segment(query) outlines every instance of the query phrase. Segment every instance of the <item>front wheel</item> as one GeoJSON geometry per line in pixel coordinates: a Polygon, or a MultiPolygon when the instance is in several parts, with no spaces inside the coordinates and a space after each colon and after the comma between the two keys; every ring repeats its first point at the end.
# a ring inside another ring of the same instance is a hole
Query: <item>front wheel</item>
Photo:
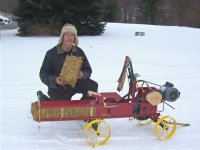
{"type": "Polygon", "coordinates": [[[84,134],[86,142],[90,145],[94,147],[97,146],[105,144],[109,139],[111,135],[111,131],[109,125],[103,120],[94,120],[92,121],[87,123],[84,129],[84,134]]]}
{"type": "Polygon", "coordinates": [[[154,133],[156,137],[160,140],[166,140],[171,138],[175,132],[176,130],[176,124],[177,126],[175,119],[171,118],[173,117],[168,116],[164,116],[159,119],[158,120],[155,125],[154,128],[154,133]]]}

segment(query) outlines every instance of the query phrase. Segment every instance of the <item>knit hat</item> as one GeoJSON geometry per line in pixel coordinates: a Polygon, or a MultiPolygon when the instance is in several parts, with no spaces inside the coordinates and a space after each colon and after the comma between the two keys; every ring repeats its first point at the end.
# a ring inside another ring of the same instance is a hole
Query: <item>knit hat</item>
{"type": "Polygon", "coordinates": [[[61,44],[63,39],[63,35],[68,32],[73,33],[75,36],[74,43],[77,47],[78,45],[78,41],[77,30],[75,26],[71,24],[65,24],[62,29],[60,35],[59,41],[58,44],[61,44]]]}

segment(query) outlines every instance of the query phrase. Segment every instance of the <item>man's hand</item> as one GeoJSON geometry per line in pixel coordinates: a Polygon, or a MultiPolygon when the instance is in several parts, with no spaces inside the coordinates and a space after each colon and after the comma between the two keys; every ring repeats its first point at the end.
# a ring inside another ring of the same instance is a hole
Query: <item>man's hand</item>
{"type": "Polygon", "coordinates": [[[62,78],[58,77],[56,79],[56,84],[60,85],[64,85],[64,84],[60,79],[62,78]]]}
{"type": "Polygon", "coordinates": [[[80,71],[78,75],[78,79],[83,79],[83,75],[84,76],[82,71],[80,71]]]}

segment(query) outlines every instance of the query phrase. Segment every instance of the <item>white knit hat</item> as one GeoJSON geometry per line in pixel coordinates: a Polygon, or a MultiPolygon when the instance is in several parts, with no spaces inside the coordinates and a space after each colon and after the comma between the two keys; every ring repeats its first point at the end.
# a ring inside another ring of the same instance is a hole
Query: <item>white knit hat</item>
{"type": "Polygon", "coordinates": [[[73,33],[75,36],[74,43],[77,47],[78,45],[78,41],[77,30],[75,26],[71,24],[65,24],[62,29],[60,35],[59,41],[58,44],[61,44],[63,39],[63,35],[68,32],[73,33]]]}

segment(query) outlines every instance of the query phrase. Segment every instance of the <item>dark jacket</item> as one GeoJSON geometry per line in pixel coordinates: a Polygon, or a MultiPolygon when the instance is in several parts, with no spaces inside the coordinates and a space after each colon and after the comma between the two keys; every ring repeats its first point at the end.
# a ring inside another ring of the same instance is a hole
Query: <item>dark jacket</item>
{"type": "Polygon", "coordinates": [[[52,88],[52,90],[55,91],[59,90],[63,88],[64,90],[64,87],[60,87],[59,85],[56,85],[56,78],[59,77],[60,73],[62,69],[65,58],[67,55],[80,56],[82,57],[83,62],[81,70],[82,71],[84,76],[82,80],[86,80],[90,78],[92,71],[91,67],[85,54],[81,48],[74,46],[73,46],[71,51],[69,52],[64,52],[60,47],[60,45],[58,45],[47,51],[47,52],[43,61],[43,63],[41,67],[39,75],[40,75],[40,78],[43,83],[48,86],[50,92],[52,88]]]}

